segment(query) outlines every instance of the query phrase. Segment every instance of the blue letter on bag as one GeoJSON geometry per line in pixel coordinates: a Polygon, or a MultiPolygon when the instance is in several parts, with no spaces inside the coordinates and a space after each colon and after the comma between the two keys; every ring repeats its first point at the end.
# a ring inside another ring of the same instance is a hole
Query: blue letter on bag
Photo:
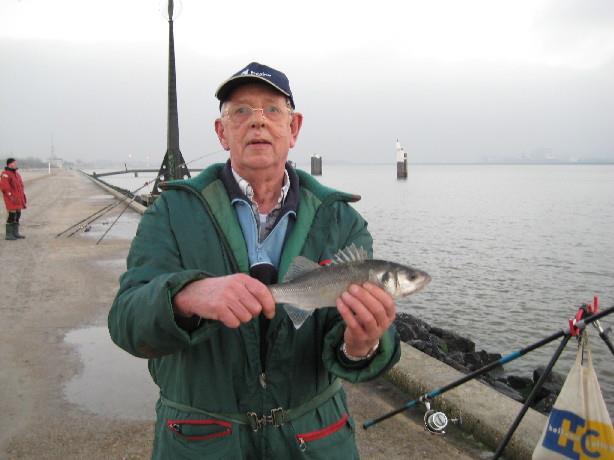
{"type": "Polygon", "coordinates": [[[581,439],[581,442],[582,450],[586,456],[593,458],[597,458],[601,456],[600,452],[592,451],[588,450],[587,443],[587,438],[590,436],[599,437],[599,432],[594,430],[587,430],[584,434],[581,439]]]}
{"type": "Polygon", "coordinates": [[[585,426],[586,423],[584,419],[571,412],[557,409],[552,409],[548,421],[547,431],[542,445],[546,448],[572,459],[579,459],[579,454],[574,449],[575,442],[581,440],[581,435],[578,431],[585,426]],[[563,445],[558,444],[560,440],[563,441],[563,445]]]}

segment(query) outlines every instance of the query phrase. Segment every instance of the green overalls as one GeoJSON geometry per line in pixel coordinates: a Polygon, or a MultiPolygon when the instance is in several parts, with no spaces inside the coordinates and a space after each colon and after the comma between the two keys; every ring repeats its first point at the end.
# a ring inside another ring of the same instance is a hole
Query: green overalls
{"type": "MultiPolygon", "coordinates": [[[[209,276],[219,276],[249,271],[247,251],[240,226],[225,189],[218,177],[222,164],[209,167],[192,180],[171,182],[166,190],[144,214],[130,249],[127,270],[120,279],[120,287],[109,315],[109,328],[113,342],[133,355],[149,359],[149,371],[160,388],[153,459],[277,459],[300,458],[344,459],[357,458],[353,420],[349,416],[344,392],[333,387],[339,378],[354,382],[371,380],[391,368],[400,358],[399,338],[392,327],[382,338],[377,355],[366,365],[347,365],[338,355],[345,325],[335,308],[320,309],[297,331],[280,305],[266,332],[266,366],[261,367],[259,318],[236,329],[227,328],[217,321],[203,320],[195,330],[188,332],[177,324],[173,313],[171,299],[186,283],[209,276]]],[[[318,262],[330,259],[340,249],[353,243],[371,251],[372,241],[365,221],[348,203],[358,198],[324,187],[307,174],[297,170],[300,183],[300,198],[297,215],[284,246],[279,269],[281,279],[294,257],[301,255],[318,262]]]]}

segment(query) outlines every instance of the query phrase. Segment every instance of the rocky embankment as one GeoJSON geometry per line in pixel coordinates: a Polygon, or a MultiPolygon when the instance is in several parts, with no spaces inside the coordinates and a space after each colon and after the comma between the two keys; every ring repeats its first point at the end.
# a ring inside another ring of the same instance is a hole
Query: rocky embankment
{"type": "MultiPolygon", "coordinates": [[[[406,313],[399,313],[395,322],[396,327],[402,341],[466,374],[472,372],[500,359],[503,355],[496,353],[490,353],[484,350],[476,351],[476,347],[474,342],[455,333],[441,328],[431,326],[426,322],[406,313]]],[[[491,386],[498,391],[520,402],[524,403],[532,388],[544,371],[544,367],[540,367],[534,370],[531,376],[522,376],[507,374],[502,366],[497,366],[488,372],[479,377],[481,381],[491,386]]],[[[549,413],[556,398],[562,387],[565,377],[553,371],[546,381],[530,407],[544,414],[549,413]]]]}

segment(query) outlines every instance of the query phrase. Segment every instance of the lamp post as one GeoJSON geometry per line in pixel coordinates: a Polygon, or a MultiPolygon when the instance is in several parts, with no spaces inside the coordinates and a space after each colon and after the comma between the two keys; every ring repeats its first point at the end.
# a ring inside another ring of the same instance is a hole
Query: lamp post
{"type": "MultiPolygon", "coordinates": [[[[185,178],[189,178],[190,174],[182,155],[179,146],[179,136],[175,61],[173,19],[175,4],[174,0],[168,0],[166,11],[169,25],[169,51],[168,74],[168,106],[167,129],[167,150],[155,181],[151,196],[158,196],[161,192],[160,184],[166,181],[185,178]]],[[[181,6],[181,2],[177,1],[178,10],[181,6]]]]}

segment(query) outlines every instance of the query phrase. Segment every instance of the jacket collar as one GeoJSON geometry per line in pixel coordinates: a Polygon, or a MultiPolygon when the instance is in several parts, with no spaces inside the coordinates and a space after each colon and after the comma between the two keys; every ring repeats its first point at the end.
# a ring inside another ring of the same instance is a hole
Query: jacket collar
{"type": "MultiPolygon", "coordinates": [[[[284,215],[289,211],[297,212],[299,199],[299,178],[294,169],[288,164],[286,164],[286,171],[288,175],[290,185],[281,209],[280,215],[284,215]]],[[[237,198],[243,199],[249,203],[250,201],[241,188],[235,179],[230,165],[230,161],[228,161],[219,173],[219,177],[227,191],[231,202],[237,198]]]]}
{"type": "MultiPolygon", "coordinates": [[[[317,197],[321,202],[340,200],[338,201],[353,202],[359,201],[361,197],[358,195],[339,191],[325,186],[321,184],[312,176],[307,172],[295,169],[291,167],[287,167],[291,183],[291,188],[289,195],[293,194],[292,188],[295,188],[296,192],[295,196],[298,201],[299,194],[299,188],[305,188],[317,197]],[[294,175],[297,180],[292,180],[294,175]]],[[[215,180],[221,180],[220,175],[225,167],[225,163],[217,163],[209,166],[196,176],[192,178],[172,181],[166,183],[165,188],[171,189],[175,186],[187,186],[200,193],[215,180]]],[[[286,202],[289,202],[287,197],[286,202]]]]}

